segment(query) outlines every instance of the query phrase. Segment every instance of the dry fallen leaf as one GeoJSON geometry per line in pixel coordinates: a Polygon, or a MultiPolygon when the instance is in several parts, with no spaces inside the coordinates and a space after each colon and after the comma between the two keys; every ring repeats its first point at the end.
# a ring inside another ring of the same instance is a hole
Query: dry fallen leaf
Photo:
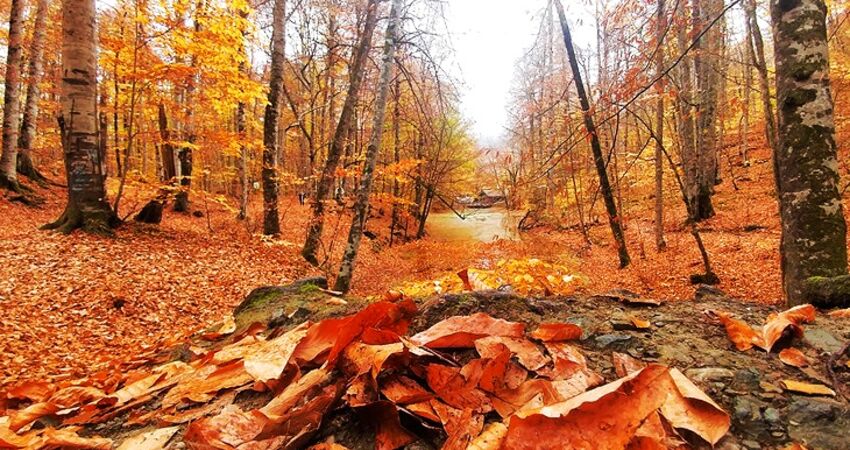
{"type": "Polygon", "coordinates": [[[507,337],[497,336],[492,336],[476,340],[474,345],[478,353],[484,358],[492,358],[496,356],[501,352],[502,346],[507,347],[511,353],[513,353],[522,366],[529,370],[534,371],[548,364],[549,360],[534,343],[524,338],[507,337]]]}
{"type": "Polygon", "coordinates": [[[777,314],[771,314],[763,327],[763,336],[765,344],[764,349],[770,352],[779,341],[789,334],[793,337],[802,337],[803,333],[802,324],[807,323],[812,323],[815,319],[815,309],[812,305],[806,304],[797,306],[777,314]]]}
{"type": "Polygon", "coordinates": [[[629,319],[636,329],[641,330],[645,330],[651,328],[651,325],[649,321],[640,318],[636,316],[629,316],[629,319]]]}
{"type": "Polygon", "coordinates": [[[808,358],[798,349],[791,347],[781,350],[779,354],[779,359],[784,363],[790,366],[801,368],[809,365],[808,358]]]}
{"type": "Polygon", "coordinates": [[[835,310],[828,313],[829,317],[840,318],[850,318],[850,308],[846,308],[846,309],[835,310]]]}
{"type": "Polygon", "coordinates": [[[467,450],[497,450],[501,449],[504,440],[507,433],[507,426],[501,422],[495,422],[485,426],[484,431],[472,441],[467,448],[467,450]]]}
{"type": "Polygon", "coordinates": [[[46,428],[43,433],[44,440],[43,444],[49,448],[76,449],[103,450],[109,450],[113,448],[113,444],[110,439],[95,437],[82,437],[77,434],[74,429],[60,429],[46,428]]]}
{"type": "Polygon", "coordinates": [[[624,449],[646,417],[662,406],[668,395],[675,387],[666,367],[653,365],[629,376],[587,392],[564,402],[520,413],[510,418],[504,447],[517,450],[563,448],[624,449]]]}
{"type": "Polygon", "coordinates": [[[577,325],[569,323],[542,323],[529,335],[533,338],[545,342],[576,340],[581,338],[582,334],[582,329],[577,325]]]}
{"type": "Polygon", "coordinates": [[[782,380],[782,385],[786,390],[803,394],[814,395],[835,396],[836,394],[833,390],[821,384],[814,384],[790,380],[782,380]]]}
{"type": "Polygon", "coordinates": [[[176,426],[161,428],[146,432],[141,432],[124,440],[115,450],[160,450],[165,448],[165,446],[177,432],[181,428],[176,426]]]}
{"type": "Polygon", "coordinates": [[[720,321],[724,326],[730,339],[739,351],[745,351],[750,349],[754,346],[765,348],[764,337],[744,322],[740,320],[732,318],[729,314],[715,310],[713,314],[717,316],[720,321]]]}
{"type": "Polygon", "coordinates": [[[474,342],[478,339],[490,336],[521,337],[524,335],[525,325],[494,318],[484,313],[477,313],[470,316],[454,316],[440,322],[426,330],[413,336],[410,340],[419,345],[434,348],[474,348],[474,342]]]}
{"type": "Polygon", "coordinates": [[[686,429],[695,433],[712,445],[716,444],[728,431],[731,425],[731,418],[725,411],[678,370],[674,368],[669,372],[676,389],[671,392],[661,408],[661,415],[675,428],[686,429]]]}

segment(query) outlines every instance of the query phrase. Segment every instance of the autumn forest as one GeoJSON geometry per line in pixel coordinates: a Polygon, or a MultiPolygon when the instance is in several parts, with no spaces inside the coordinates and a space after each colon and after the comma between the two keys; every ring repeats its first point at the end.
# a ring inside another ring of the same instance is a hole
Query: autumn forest
{"type": "Polygon", "coordinates": [[[830,0],[0,0],[3,103],[0,164],[0,449],[699,449],[846,449],[850,414],[850,280],[847,233],[850,163],[850,1],[830,0]]]}

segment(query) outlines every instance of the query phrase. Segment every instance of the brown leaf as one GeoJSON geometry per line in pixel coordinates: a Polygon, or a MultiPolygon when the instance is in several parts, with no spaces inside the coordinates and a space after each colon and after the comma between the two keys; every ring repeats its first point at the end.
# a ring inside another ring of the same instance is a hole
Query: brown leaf
{"type": "Polygon", "coordinates": [[[782,384],[785,389],[792,392],[810,395],[821,395],[834,397],[837,394],[831,389],[826,386],[819,384],[814,384],[790,380],[782,380],[782,384]]]}
{"type": "Polygon", "coordinates": [[[126,439],[118,446],[116,450],[163,450],[167,444],[180,428],[175,426],[165,428],[155,429],[151,431],[138,433],[126,439]]]}
{"type": "Polygon", "coordinates": [[[652,365],[632,375],[592,390],[561,403],[526,412],[522,412],[510,419],[504,447],[519,450],[561,448],[623,449],[632,439],[636,431],[648,416],[662,405],[671,390],[675,389],[667,367],[652,365]]]}
{"type": "Polygon", "coordinates": [[[253,440],[260,434],[267,421],[266,417],[257,411],[246,412],[235,405],[227,405],[221,413],[215,416],[194,421],[187,428],[183,439],[188,448],[200,450],[217,449],[228,450],[253,440]]]}
{"type": "Polygon", "coordinates": [[[468,446],[466,450],[497,450],[501,449],[504,440],[507,433],[507,426],[501,422],[495,422],[486,426],[482,433],[475,438],[468,446]]]}
{"type": "Polygon", "coordinates": [[[27,381],[16,386],[8,390],[5,394],[6,398],[11,399],[22,399],[29,400],[33,402],[41,402],[47,400],[54,391],[54,386],[42,381],[27,381]]]}
{"type": "Polygon", "coordinates": [[[645,363],[626,354],[616,352],[612,352],[612,360],[617,376],[621,378],[643,369],[646,365],[645,363]]]}
{"type": "Polygon", "coordinates": [[[636,316],[632,315],[633,316],[629,316],[629,319],[634,326],[638,330],[646,330],[651,328],[651,325],[649,321],[640,318],[636,316]]]}
{"type": "Polygon", "coordinates": [[[449,367],[437,364],[429,364],[427,367],[427,382],[429,386],[437,395],[442,401],[455,408],[460,409],[471,409],[478,412],[485,413],[492,410],[492,406],[489,400],[485,394],[475,386],[475,383],[469,383],[461,374],[459,369],[449,367]]]}
{"type": "Polygon", "coordinates": [[[828,313],[829,316],[835,318],[850,318],[850,308],[848,308],[844,309],[834,310],[828,313]]]}
{"type": "Polygon", "coordinates": [[[716,444],[728,431],[731,424],[731,420],[728,414],[677,369],[671,369],[670,374],[675,386],[661,408],[661,414],[673,427],[692,431],[704,439],[712,445],[716,444]]]}
{"type": "Polygon", "coordinates": [[[393,375],[384,382],[380,392],[391,401],[397,404],[404,405],[408,404],[425,402],[434,397],[434,394],[428,391],[418,383],[412,379],[403,375],[393,375]]]}
{"type": "Polygon", "coordinates": [[[787,365],[800,368],[805,367],[809,365],[809,361],[807,357],[798,349],[791,347],[779,351],[779,359],[787,365]]]}
{"type": "Polygon", "coordinates": [[[580,339],[583,332],[581,328],[577,325],[569,323],[542,323],[530,334],[532,338],[545,342],[552,342],[574,340],[580,339]]]}
{"type": "Polygon", "coordinates": [[[13,431],[17,431],[24,427],[41,418],[56,413],[59,409],[57,406],[49,402],[41,402],[30,405],[23,409],[18,411],[11,415],[10,421],[8,425],[8,428],[13,431]]]}
{"type": "Polygon", "coordinates": [[[807,323],[812,323],[815,319],[815,309],[812,305],[806,304],[791,308],[778,314],[771,314],[768,319],[763,328],[763,333],[766,351],[770,352],[779,340],[789,334],[793,337],[801,338],[803,334],[802,324],[807,323]]]}
{"type": "Polygon", "coordinates": [[[43,444],[49,447],[56,447],[64,449],[80,449],[103,450],[108,450],[112,449],[112,440],[105,438],[95,437],[85,438],[80,436],[72,429],[60,429],[46,428],[43,433],[44,440],[43,444]]]}
{"type": "Polygon", "coordinates": [[[546,368],[538,371],[539,375],[555,380],[561,380],[568,379],[576,373],[587,370],[587,363],[586,359],[579,349],[569,344],[558,342],[550,342],[544,344],[554,363],[552,368],[546,368]]]}
{"type": "Polygon", "coordinates": [[[484,313],[477,313],[470,316],[453,316],[410,338],[414,343],[432,348],[474,348],[474,342],[478,339],[490,336],[523,337],[525,328],[523,324],[511,322],[500,319],[496,319],[484,313]]]}
{"type": "Polygon", "coordinates": [[[745,351],[751,349],[754,345],[762,348],[766,347],[763,336],[757,332],[744,322],[740,320],[732,318],[729,314],[718,311],[712,313],[717,316],[720,321],[724,326],[730,339],[739,351],[745,351]]]}
{"type": "Polygon", "coordinates": [[[491,336],[476,340],[474,344],[477,351],[483,358],[493,358],[503,351],[501,346],[507,347],[524,367],[533,371],[539,369],[547,364],[549,360],[534,343],[524,338],[507,337],[499,336],[491,336]]]}
{"type": "Polygon", "coordinates": [[[86,403],[103,398],[105,394],[102,390],[88,386],[69,386],[56,392],[49,398],[49,402],[53,404],[59,409],[68,409],[86,403]]]}
{"type": "Polygon", "coordinates": [[[394,403],[387,401],[379,401],[364,407],[357,408],[358,412],[374,426],[376,431],[375,446],[376,450],[394,450],[405,446],[417,440],[415,436],[403,428],[400,422],[397,408],[394,403]]]}

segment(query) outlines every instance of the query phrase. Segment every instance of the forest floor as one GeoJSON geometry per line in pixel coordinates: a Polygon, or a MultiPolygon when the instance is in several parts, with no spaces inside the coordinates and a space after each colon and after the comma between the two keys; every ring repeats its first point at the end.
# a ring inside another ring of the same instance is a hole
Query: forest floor
{"type": "MultiPolygon", "coordinates": [[[[81,376],[105,366],[110,360],[124,360],[148,346],[189,334],[219,320],[254,287],[281,284],[320,272],[304,263],[299,254],[309,210],[289,195],[281,203],[283,236],[274,242],[258,236],[257,221],[236,222],[233,210],[199,194],[193,196],[193,208],[205,213],[203,218],[167,211],[160,227],[127,223],[111,238],[74,233],[70,237],[37,230],[39,226],[59,216],[64,205],[64,191],[59,187],[40,191],[46,203],[33,209],[0,197],[0,300],[4,313],[0,321],[0,387],[30,378],[57,379],[81,376]]],[[[458,244],[426,240],[388,247],[384,238],[366,241],[356,271],[354,295],[377,295],[407,282],[433,279],[468,267],[491,268],[498,260],[535,258],[571,267],[584,281],[579,293],[596,293],[619,287],[664,300],[687,300],[694,295],[687,276],[702,271],[697,249],[682,224],[684,213],[671,190],[665,225],[669,249],[657,253],[652,242],[651,198],[625,207],[627,231],[634,264],[625,270],[618,270],[606,224],[592,226],[590,247],[577,232],[540,229],[524,234],[522,240],[458,244]]],[[[700,226],[723,291],[745,302],[775,303],[779,300],[778,221],[772,195],[769,158],[755,153],[751,168],[736,167],[738,192],[729,181],[719,186],[715,202],[718,215],[700,226]]],[[[347,227],[346,219],[329,218],[326,236],[336,236],[331,243],[333,260],[338,260],[347,227]]],[[[121,213],[141,207],[150,192],[132,187],[125,196],[121,213]]],[[[386,228],[385,217],[370,221],[370,229],[386,228]]]]}

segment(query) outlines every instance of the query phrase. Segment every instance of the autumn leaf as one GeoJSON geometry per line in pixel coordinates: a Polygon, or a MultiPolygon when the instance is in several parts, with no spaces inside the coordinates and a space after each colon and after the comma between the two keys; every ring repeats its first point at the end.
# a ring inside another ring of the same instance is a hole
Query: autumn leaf
{"type": "Polygon", "coordinates": [[[502,445],[507,433],[507,426],[501,422],[495,422],[485,426],[484,430],[471,442],[467,448],[467,450],[498,450],[502,448],[502,445]]]}
{"type": "Polygon", "coordinates": [[[454,316],[440,322],[428,329],[413,336],[411,340],[419,345],[435,348],[473,348],[476,340],[490,336],[523,337],[525,326],[519,323],[510,322],[500,319],[496,319],[484,313],[477,313],[470,316],[454,316]]]}
{"type": "Polygon", "coordinates": [[[164,449],[166,445],[181,427],[173,426],[171,427],[161,428],[146,432],[140,432],[126,439],[118,446],[116,450],[159,450],[164,449]]]}
{"type": "Polygon", "coordinates": [[[548,364],[549,360],[534,343],[523,338],[508,337],[500,336],[490,336],[476,340],[474,344],[477,351],[483,358],[492,358],[498,355],[502,350],[502,346],[507,347],[508,349],[526,369],[534,371],[548,364]]]}
{"type": "Polygon", "coordinates": [[[740,320],[732,318],[729,314],[723,312],[715,311],[713,313],[720,321],[724,326],[730,339],[739,351],[745,351],[750,349],[754,346],[761,348],[766,348],[766,344],[762,335],[754,330],[747,324],[740,320]]]}
{"type": "Polygon", "coordinates": [[[832,311],[828,313],[829,316],[835,318],[850,318],[850,308],[845,308],[847,309],[841,309],[832,311]]]}
{"type": "Polygon", "coordinates": [[[567,341],[580,339],[582,335],[582,330],[578,325],[567,323],[542,323],[530,334],[532,338],[545,342],[567,341]]]}
{"type": "Polygon", "coordinates": [[[66,449],[111,450],[113,445],[112,440],[106,438],[94,437],[81,437],[72,429],[60,429],[46,428],[43,433],[43,445],[50,447],[56,447],[66,449]]]}
{"type": "Polygon", "coordinates": [[[784,363],[790,366],[801,368],[809,365],[809,362],[806,356],[799,350],[795,348],[790,347],[780,351],[779,355],[779,359],[784,363]]]}
{"type": "Polygon", "coordinates": [[[765,350],[770,352],[780,339],[788,335],[799,338],[803,335],[802,323],[812,323],[815,319],[815,308],[811,305],[806,304],[794,307],[778,314],[773,314],[769,316],[763,328],[763,333],[765,344],[765,350]]]}
{"type": "Polygon", "coordinates": [[[675,388],[667,367],[653,365],[625,378],[587,392],[564,402],[521,413],[510,418],[504,447],[514,449],[586,448],[603,449],[622,449],[628,444],[646,417],[662,406],[670,391],[675,388]],[[598,426],[604,420],[606,427],[598,426]]]}
{"type": "Polygon", "coordinates": [[[716,444],[728,431],[731,425],[731,418],[725,411],[695,385],[677,369],[673,368],[669,372],[675,388],[667,398],[661,407],[661,415],[675,428],[686,429],[695,433],[712,445],[716,444]]]}
{"type": "Polygon", "coordinates": [[[833,397],[837,394],[831,389],[826,386],[819,384],[815,384],[790,380],[782,380],[782,385],[786,390],[797,393],[811,395],[820,395],[833,397]]]}
{"type": "Polygon", "coordinates": [[[618,377],[625,377],[646,367],[646,364],[626,354],[616,352],[612,352],[612,360],[616,373],[618,377]]]}

